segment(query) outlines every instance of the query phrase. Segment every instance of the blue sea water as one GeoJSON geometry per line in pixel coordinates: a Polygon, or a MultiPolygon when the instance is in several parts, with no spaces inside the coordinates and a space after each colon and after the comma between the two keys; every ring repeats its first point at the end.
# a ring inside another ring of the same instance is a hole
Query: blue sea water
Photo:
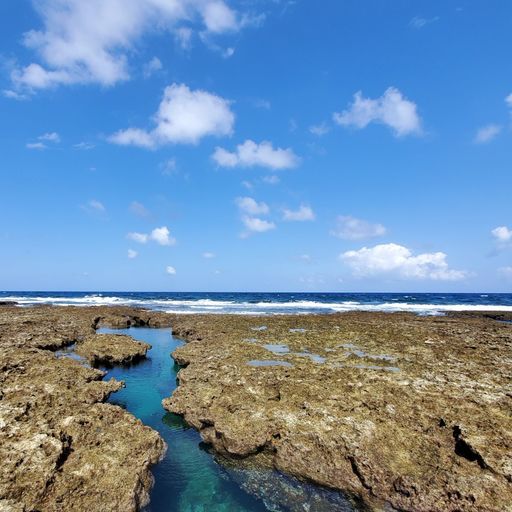
{"type": "Polygon", "coordinates": [[[176,378],[178,369],[169,354],[184,342],[173,337],[170,329],[131,328],[119,330],[102,329],[97,332],[126,334],[151,344],[147,359],[128,367],[117,366],[108,370],[107,378],[113,377],[126,383],[126,387],[110,396],[109,402],[122,406],[151,427],[158,431],[168,445],[168,449],[162,461],[152,468],[155,483],[145,512],[257,512],[261,511],[292,512],[307,510],[311,512],[351,512],[358,510],[342,494],[299,481],[274,471],[222,465],[206,450],[197,432],[187,426],[181,418],[164,410],[161,403],[163,398],[169,397],[177,385],[176,378]]]}
{"type": "Polygon", "coordinates": [[[6,291],[0,293],[0,300],[12,300],[22,305],[45,304],[85,306],[94,305],[120,305],[139,306],[174,313],[206,313],[261,314],[329,313],[359,310],[392,312],[397,311],[408,311],[420,314],[440,314],[450,311],[503,311],[512,312],[512,293],[505,294],[485,293],[322,293],[266,293],[178,292],[70,292],[22,292],[6,291]]]}

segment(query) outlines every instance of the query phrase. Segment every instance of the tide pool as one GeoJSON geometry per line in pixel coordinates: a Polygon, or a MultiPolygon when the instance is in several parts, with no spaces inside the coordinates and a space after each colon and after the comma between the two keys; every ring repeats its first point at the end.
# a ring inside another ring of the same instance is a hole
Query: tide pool
{"type": "Polygon", "coordinates": [[[126,387],[110,396],[109,402],[121,406],[139,418],[145,424],[158,431],[168,445],[168,450],[162,461],[151,469],[156,482],[151,493],[151,501],[143,512],[251,512],[262,511],[291,512],[306,510],[313,512],[348,511],[357,510],[342,494],[311,485],[271,470],[251,469],[229,464],[223,466],[207,451],[197,431],[188,427],[180,417],[165,411],[161,405],[162,399],[168,397],[177,386],[177,373],[179,369],[170,356],[173,350],[183,344],[181,340],[174,338],[170,329],[130,328],[126,329],[100,329],[98,333],[128,334],[134,338],[152,344],[147,359],[128,367],[102,368],[108,371],[107,378],[113,377],[126,383],[126,387]]]}

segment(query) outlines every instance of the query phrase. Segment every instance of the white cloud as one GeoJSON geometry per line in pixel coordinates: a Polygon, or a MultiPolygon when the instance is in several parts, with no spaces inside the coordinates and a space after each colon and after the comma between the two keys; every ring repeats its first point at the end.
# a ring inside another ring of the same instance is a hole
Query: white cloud
{"type": "Polygon", "coordinates": [[[16,86],[37,89],[63,84],[86,83],[97,83],[108,86],[130,78],[128,55],[133,54],[137,42],[146,32],[167,31],[183,31],[182,22],[192,23],[196,29],[215,34],[238,31],[247,24],[247,17],[236,13],[222,0],[39,0],[34,4],[44,26],[42,30],[32,30],[24,34],[24,45],[28,48],[34,50],[40,59],[40,63],[34,62],[12,72],[12,79],[16,86]]]}
{"type": "Polygon", "coordinates": [[[250,197],[238,197],[235,201],[238,207],[241,211],[250,215],[255,215],[268,214],[270,210],[267,204],[263,202],[258,203],[256,200],[250,197]]]}
{"type": "Polygon", "coordinates": [[[312,261],[312,257],[308,254],[303,254],[299,256],[299,258],[300,260],[306,263],[311,263],[312,261]]]}
{"type": "Polygon", "coordinates": [[[333,118],[336,123],[343,126],[348,126],[360,129],[364,128],[373,122],[384,124],[394,130],[395,135],[399,137],[412,134],[421,134],[421,120],[417,112],[417,105],[404,97],[400,91],[393,87],[389,87],[381,97],[376,99],[364,98],[360,90],[354,96],[354,102],[350,105],[349,109],[342,112],[333,114],[333,118]]]}
{"type": "Polygon", "coordinates": [[[358,250],[348,251],[340,255],[340,259],[351,267],[355,275],[362,277],[388,273],[403,278],[441,280],[453,281],[464,279],[468,274],[463,271],[450,269],[446,260],[447,254],[440,252],[419,254],[414,256],[408,248],[394,243],[376,245],[370,248],[364,247],[358,250]]]}
{"type": "Polygon", "coordinates": [[[474,141],[479,144],[490,142],[493,139],[501,132],[502,128],[500,125],[493,124],[489,124],[479,129],[476,134],[474,141]]]}
{"type": "Polygon", "coordinates": [[[44,143],[40,142],[37,142],[33,143],[27,143],[26,146],[27,149],[31,149],[40,150],[46,149],[47,147],[44,143]]]}
{"type": "Polygon", "coordinates": [[[512,108],[512,93],[505,98],[505,102],[509,108],[512,108]]]}
{"type": "Polygon", "coordinates": [[[238,166],[245,167],[261,166],[276,170],[286,169],[296,167],[300,162],[299,157],[295,154],[291,148],[284,149],[280,148],[274,149],[271,142],[265,141],[258,144],[251,140],[246,140],[243,144],[237,145],[235,152],[230,152],[223,148],[217,147],[212,156],[213,160],[220,166],[225,167],[234,167],[238,166]]]}
{"type": "Polygon", "coordinates": [[[258,218],[257,217],[243,216],[242,221],[247,230],[251,232],[265,232],[277,228],[273,222],[258,218]]]}
{"type": "Polygon", "coordinates": [[[207,251],[202,254],[202,257],[206,259],[211,259],[215,258],[216,255],[214,253],[210,252],[207,251]]]}
{"type": "Polygon", "coordinates": [[[175,39],[178,44],[182,50],[188,50],[192,47],[192,42],[193,30],[187,27],[179,27],[175,32],[175,39]]]}
{"type": "Polygon", "coordinates": [[[149,238],[149,235],[144,233],[135,232],[132,232],[128,233],[127,238],[134,241],[138,243],[144,244],[148,242],[149,238]]]}
{"type": "Polygon", "coordinates": [[[501,226],[494,228],[491,232],[492,234],[498,242],[505,243],[511,241],[512,241],[512,229],[510,229],[506,226],[501,226]]]}
{"type": "Polygon", "coordinates": [[[89,201],[88,205],[90,208],[99,212],[104,212],[106,209],[104,205],[99,201],[94,199],[93,199],[89,201]]]}
{"type": "Polygon", "coordinates": [[[214,94],[201,90],[190,90],[185,84],[173,84],[165,89],[163,98],[154,119],[156,126],[152,131],[148,131],[132,127],[118,132],[109,137],[110,142],[121,145],[133,145],[147,148],[151,148],[171,143],[196,144],[205,136],[226,136],[232,134],[235,117],[230,108],[230,102],[214,94]]]}
{"type": "Polygon", "coordinates": [[[331,235],[344,239],[350,240],[354,240],[378,237],[386,234],[386,228],[381,224],[374,224],[367,221],[350,216],[338,216],[336,220],[336,227],[331,231],[331,235]]]}
{"type": "Polygon", "coordinates": [[[129,128],[117,132],[108,138],[109,142],[119,145],[126,146],[131,145],[146,148],[153,148],[156,144],[152,134],[137,128],[129,128]]]}
{"type": "Polygon", "coordinates": [[[269,176],[264,176],[262,179],[263,182],[267,184],[274,185],[280,183],[280,178],[276,175],[271,175],[269,176]]]}
{"type": "Polygon", "coordinates": [[[315,219],[315,215],[311,207],[306,205],[301,205],[298,210],[294,210],[284,209],[283,212],[283,220],[288,221],[311,221],[315,219]]]}
{"type": "Polygon", "coordinates": [[[28,99],[28,95],[9,89],[5,89],[3,90],[2,91],[2,95],[7,98],[16,100],[21,101],[28,99]]]}
{"type": "Polygon", "coordinates": [[[129,259],[134,259],[138,256],[138,252],[134,250],[128,248],[127,255],[129,259]]]}
{"type": "Polygon", "coordinates": [[[170,230],[165,226],[153,229],[150,234],[136,232],[132,232],[128,233],[127,238],[132,240],[138,243],[145,244],[149,241],[153,241],[160,245],[164,246],[168,246],[175,245],[176,239],[170,236],[170,230]]]}
{"type": "Polygon", "coordinates": [[[172,236],[171,238],[169,229],[165,226],[159,228],[155,228],[150,235],[150,239],[158,243],[159,245],[166,246],[175,245],[176,241],[172,236]]]}
{"type": "Polygon", "coordinates": [[[320,137],[328,133],[330,130],[329,126],[324,122],[324,123],[319,124],[310,126],[309,129],[310,133],[320,137]]]}
{"type": "Polygon", "coordinates": [[[43,134],[38,137],[38,140],[51,142],[55,143],[59,143],[61,139],[60,138],[59,134],[55,132],[49,132],[44,134],[43,134]]]}
{"type": "Polygon", "coordinates": [[[166,269],[166,273],[170,275],[175,275],[176,273],[176,269],[172,266],[167,266],[166,269]]]}
{"type": "Polygon", "coordinates": [[[78,143],[73,145],[73,146],[75,149],[82,150],[89,150],[94,148],[95,146],[94,144],[86,142],[82,142],[78,143]]]}
{"type": "Polygon", "coordinates": [[[81,208],[89,214],[93,215],[97,215],[101,216],[106,213],[106,207],[99,201],[95,199],[91,199],[91,200],[86,203],[88,204],[82,205],[79,207],[81,208]]]}
{"type": "Polygon", "coordinates": [[[143,72],[145,78],[149,78],[150,77],[156,72],[162,69],[162,64],[160,60],[160,59],[155,56],[150,60],[150,61],[145,64],[143,72]]]}
{"type": "Polygon", "coordinates": [[[417,16],[413,17],[409,23],[409,26],[418,30],[423,28],[427,25],[437,22],[440,18],[438,16],[431,18],[425,18],[417,16]]]}

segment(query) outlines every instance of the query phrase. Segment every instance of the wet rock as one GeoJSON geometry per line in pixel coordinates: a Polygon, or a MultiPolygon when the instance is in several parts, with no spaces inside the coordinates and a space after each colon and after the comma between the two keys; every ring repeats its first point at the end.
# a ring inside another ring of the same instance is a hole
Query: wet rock
{"type": "Polygon", "coordinates": [[[511,326],[481,315],[422,317],[406,314],[354,313],[318,316],[288,316],[265,318],[266,330],[256,331],[262,318],[217,315],[173,316],[172,323],[175,334],[191,341],[172,354],[183,367],[179,373],[180,385],[171,398],[164,400],[164,408],[183,416],[220,455],[249,461],[263,456],[277,470],[361,497],[371,508],[381,509],[388,504],[402,511],[512,511],[512,382],[510,370],[512,359],[512,331],[511,326]],[[248,361],[272,361],[277,356],[264,347],[284,344],[290,349],[278,357],[292,366],[250,366],[248,361]],[[315,362],[304,353],[318,354],[321,358],[315,362]],[[298,336],[293,330],[306,329],[298,336]]]}
{"type": "Polygon", "coordinates": [[[122,387],[124,383],[113,380],[103,381],[105,373],[70,358],[58,358],[51,351],[76,342],[90,348],[92,353],[116,361],[147,351],[147,345],[140,346],[130,339],[113,341],[93,333],[100,317],[137,316],[140,311],[121,308],[54,308],[48,307],[26,308],[7,307],[0,310],[0,462],[0,510],[13,511],[137,511],[147,502],[152,482],[150,467],[160,459],[166,448],[159,434],[118,406],[103,403],[109,395],[122,387]]]}
{"type": "Polygon", "coordinates": [[[92,366],[98,366],[102,364],[109,366],[116,364],[129,364],[146,357],[146,353],[151,347],[149,344],[134,340],[131,336],[116,334],[94,334],[87,337],[76,345],[76,353],[88,360],[92,366]]]}

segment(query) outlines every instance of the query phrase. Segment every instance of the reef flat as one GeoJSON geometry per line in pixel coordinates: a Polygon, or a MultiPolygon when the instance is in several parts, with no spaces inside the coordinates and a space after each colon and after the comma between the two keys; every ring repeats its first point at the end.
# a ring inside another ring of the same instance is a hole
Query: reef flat
{"type": "Polygon", "coordinates": [[[124,384],[113,379],[104,382],[105,372],[90,367],[82,362],[60,355],[57,351],[76,343],[91,362],[125,362],[144,355],[148,347],[127,337],[96,335],[95,330],[98,326],[159,325],[168,320],[168,316],[120,308],[75,308],[45,307],[19,308],[6,306],[0,307],[0,461],[0,511],[100,511],[111,510],[136,511],[147,503],[152,481],[150,466],[160,459],[166,447],[159,434],[119,407],[103,402],[124,384]]]}
{"type": "Polygon", "coordinates": [[[394,508],[411,511],[512,511],[512,326],[504,316],[467,314],[423,318],[413,315],[357,312],[331,315],[255,317],[216,315],[170,317],[174,333],[189,342],[172,354],[176,362],[185,367],[178,374],[180,385],[170,398],[164,400],[164,408],[183,416],[217,452],[235,459],[244,458],[358,497],[372,509],[394,508]]]}
{"type": "MultiPolygon", "coordinates": [[[[175,315],[124,307],[17,307],[7,304],[0,308],[0,511],[140,510],[147,502],[152,483],[151,468],[163,455],[166,445],[158,434],[120,407],[103,402],[124,384],[104,378],[105,372],[87,365],[128,363],[144,356],[149,346],[127,336],[95,334],[98,327],[171,327],[176,335],[189,341],[172,354],[176,362],[184,366],[179,373],[179,387],[164,403],[165,408],[184,417],[214,449],[237,465],[275,468],[282,472],[344,492],[375,510],[444,511],[511,511],[512,498],[512,317],[505,314],[459,314],[441,317],[421,317],[410,314],[362,313],[260,317],[235,315],[175,315]],[[87,357],[79,362],[64,352],[70,347],[87,357]]],[[[268,492],[256,483],[255,495],[268,492]]]]}

